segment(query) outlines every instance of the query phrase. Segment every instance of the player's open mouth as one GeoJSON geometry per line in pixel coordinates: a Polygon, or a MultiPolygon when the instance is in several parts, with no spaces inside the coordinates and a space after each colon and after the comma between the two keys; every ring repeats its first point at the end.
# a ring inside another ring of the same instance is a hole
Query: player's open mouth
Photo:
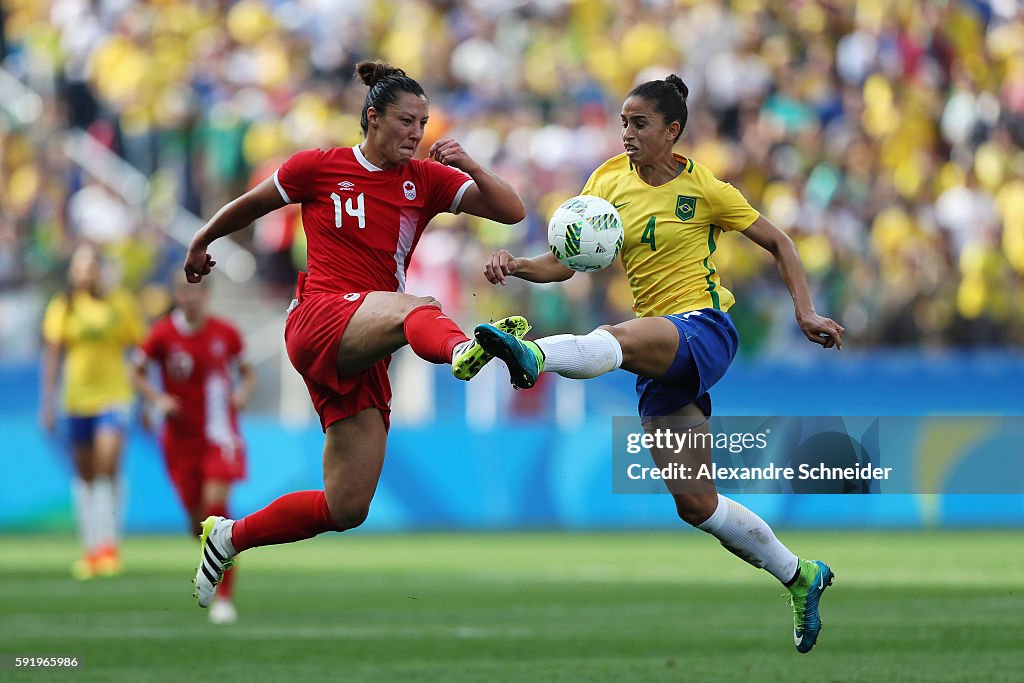
{"type": "Polygon", "coordinates": [[[624,147],[626,153],[629,154],[635,153],[637,150],[636,146],[626,145],[624,147]]]}

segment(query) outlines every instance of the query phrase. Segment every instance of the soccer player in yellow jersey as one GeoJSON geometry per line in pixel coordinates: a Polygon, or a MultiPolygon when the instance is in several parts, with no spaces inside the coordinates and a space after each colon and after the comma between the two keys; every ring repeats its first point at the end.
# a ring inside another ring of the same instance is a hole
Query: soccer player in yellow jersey
{"type": "Polygon", "coordinates": [[[56,425],[54,399],[58,382],[58,370],[63,360],[63,403],[77,477],[73,483],[73,495],[85,556],[74,564],[72,572],[79,579],[120,573],[120,561],[117,544],[119,510],[117,474],[133,393],[125,361],[126,352],[143,339],[145,326],[130,295],[122,291],[103,292],[101,285],[101,266],[98,251],[92,245],[83,245],[74,250],[69,269],[69,287],[50,301],[43,320],[44,347],[42,368],[41,421],[46,431],[53,431],[56,425]]]}
{"type": "MultiPolygon", "coordinates": [[[[726,311],[734,302],[733,294],[722,286],[713,259],[723,230],[738,231],[772,254],[794,302],[796,320],[807,339],[826,348],[841,348],[842,326],[816,313],[808,292],[805,274],[793,243],[785,233],[753,209],[734,187],[717,179],[698,162],[672,152],[687,122],[686,86],[676,75],[640,84],[629,93],[621,109],[623,152],[594,171],[582,193],[602,197],[618,208],[626,231],[620,255],[633,293],[636,319],[617,325],[603,326],[587,335],[557,335],[525,343],[489,325],[477,326],[476,339],[484,350],[507,361],[516,387],[530,388],[542,370],[577,379],[591,378],[620,367],[636,374],[639,411],[648,430],[658,418],[669,417],[684,421],[689,429],[707,432],[711,406],[708,390],[722,377],[737,351],[738,334],[726,311]]],[[[698,489],[673,492],[679,518],[717,537],[724,547],[751,564],[769,571],[790,590],[794,616],[794,641],[800,653],[814,647],[820,627],[817,601],[834,576],[830,568],[820,561],[801,560],[784,546],[761,518],[737,502],[718,494],[711,480],[698,489]]],[[[489,282],[502,285],[510,275],[534,282],[564,281],[575,274],[549,253],[532,258],[515,257],[501,249],[484,267],[489,282]]],[[[711,449],[695,449],[682,455],[687,465],[711,463],[711,449]]],[[[673,451],[651,449],[658,467],[680,459],[673,451]]]]}

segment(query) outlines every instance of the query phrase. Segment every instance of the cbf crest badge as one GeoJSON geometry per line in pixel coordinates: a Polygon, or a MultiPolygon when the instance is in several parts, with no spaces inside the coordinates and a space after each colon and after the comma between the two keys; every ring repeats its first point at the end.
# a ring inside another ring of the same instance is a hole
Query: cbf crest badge
{"type": "Polygon", "coordinates": [[[677,204],[675,212],[678,218],[683,221],[689,221],[694,218],[696,206],[697,198],[689,196],[677,195],[677,204]]]}
{"type": "Polygon", "coordinates": [[[408,180],[403,183],[403,189],[406,200],[414,200],[416,197],[416,190],[415,186],[413,182],[408,180]]]}

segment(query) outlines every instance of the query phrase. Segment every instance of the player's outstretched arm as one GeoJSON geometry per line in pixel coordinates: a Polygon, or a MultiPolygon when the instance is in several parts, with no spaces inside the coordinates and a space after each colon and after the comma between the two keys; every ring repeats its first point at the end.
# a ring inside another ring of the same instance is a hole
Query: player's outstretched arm
{"type": "Polygon", "coordinates": [[[489,283],[505,285],[507,277],[514,276],[527,281],[537,283],[544,283],[565,281],[573,276],[577,272],[563,266],[551,253],[545,253],[531,258],[523,257],[514,257],[506,250],[502,249],[493,253],[484,268],[484,274],[489,283]]]}
{"type": "Polygon", "coordinates": [[[742,233],[757,244],[771,253],[775,259],[782,278],[790,292],[793,300],[797,322],[805,335],[810,341],[822,345],[825,349],[835,347],[841,351],[844,328],[829,318],[818,315],[815,310],[808,291],[806,275],[794,244],[789,236],[765,217],[761,216],[742,233]]]}
{"type": "Polygon", "coordinates": [[[142,358],[135,358],[130,362],[129,370],[132,383],[144,402],[154,405],[164,416],[175,416],[181,408],[178,402],[173,396],[164,393],[155,387],[149,379],[147,370],[148,362],[142,358]]]}
{"type": "Polygon", "coordinates": [[[517,193],[505,180],[483,167],[471,158],[457,141],[449,138],[444,138],[435,142],[427,153],[440,163],[462,170],[473,178],[474,184],[467,189],[460,202],[459,210],[474,215],[511,225],[524,220],[526,214],[525,206],[517,193]]]}
{"type": "Polygon", "coordinates": [[[207,252],[209,245],[216,240],[246,227],[257,219],[270,212],[284,206],[285,203],[272,177],[265,180],[251,190],[222,207],[195,235],[189,248],[184,265],[187,280],[192,283],[198,283],[208,274],[216,263],[207,252]]]}

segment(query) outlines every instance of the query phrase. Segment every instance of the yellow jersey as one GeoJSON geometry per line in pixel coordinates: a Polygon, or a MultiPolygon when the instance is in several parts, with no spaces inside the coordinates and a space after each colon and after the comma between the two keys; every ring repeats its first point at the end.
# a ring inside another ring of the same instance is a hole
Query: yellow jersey
{"type": "Polygon", "coordinates": [[[591,175],[582,193],[600,197],[612,203],[620,213],[624,228],[624,239],[620,254],[634,298],[633,308],[638,317],[660,316],[704,308],[712,308],[726,311],[735,301],[733,294],[722,286],[712,259],[717,248],[722,230],[746,230],[760,215],[732,185],[717,179],[706,167],[675,154],[682,170],[674,179],[656,188],[643,181],[626,155],[622,154],[604,163],[591,175]]]}
{"type": "Polygon", "coordinates": [[[43,322],[43,337],[48,342],[62,345],[65,351],[63,374],[63,405],[68,414],[78,416],[97,415],[115,406],[127,404],[132,400],[133,394],[125,356],[126,351],[143,340],[145,325],[132,297],[126,292],[117,291],[100,300],[86,293],[74,293],[69,307],[67,294],[59,294],[52,299],[47,307],[43,322]]]}

